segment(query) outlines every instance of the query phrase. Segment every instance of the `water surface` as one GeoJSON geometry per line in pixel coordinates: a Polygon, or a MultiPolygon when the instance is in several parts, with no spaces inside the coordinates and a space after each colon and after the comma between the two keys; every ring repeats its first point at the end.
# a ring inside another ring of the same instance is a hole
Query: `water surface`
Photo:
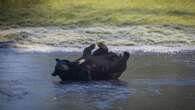
{"type": "Polygon", "coordinates": [[[160,54],[156,53],[135,53],[130,56],[127,71],[122,76],[119,81],[105,81],[84,83],[82,82],[69,82],[63,85],[59,83],[59,79],[51,76],[55,63],[55,58],[62,58],[74,60],[74,59],[79,57],[78,53],[24,53],[1,49],[0,52],[0,110],[20,110],[26,108],[29,110],[69,110],[194,110],[195,106],[195,52],[186,52],[169,54],[163,53],[160,54]]]}

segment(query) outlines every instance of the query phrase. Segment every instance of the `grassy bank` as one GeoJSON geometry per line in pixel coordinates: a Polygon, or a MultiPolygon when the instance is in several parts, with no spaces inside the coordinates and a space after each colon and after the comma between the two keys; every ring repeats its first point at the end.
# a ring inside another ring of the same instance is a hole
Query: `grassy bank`
{"type": "MultiPolygon", "coordinates": [[[[135,26],[121,27],[115,26],[85,27],[71,28],[49,27],[31,27],[19,28],[4,30],[0,31],[0,41],[6,42],[13,41],[13,43],[19,44],[16,46],[22,47],[35,46],[41,46],[42,45],[56,47],[82,47],[86,45],[90,45],[92,43],[99,42],[103,42],[108,45],[113,46],[130,46],[151,45],[172,46],[176,47],[181,46],[194,46],[195,44],[195,32],[194,28],[185,27],[185,28],[170,26],[164,26],[158,25],[160,26],[148,25],[133,25],[135,26]]],[[[4,44],[3,47],[5,47],[4,44]]]]}
{"type": "Polygon", "coordinates": [[[161,24],[195,26],[195,0],[0,0],[0,27],[8,27],[13,26],[11,27],[24,26],[57,26],[72,26],[77,25],[75,26],[97,25],[97,24],[104,25],[120,25],[143,24],[161,24]]]}

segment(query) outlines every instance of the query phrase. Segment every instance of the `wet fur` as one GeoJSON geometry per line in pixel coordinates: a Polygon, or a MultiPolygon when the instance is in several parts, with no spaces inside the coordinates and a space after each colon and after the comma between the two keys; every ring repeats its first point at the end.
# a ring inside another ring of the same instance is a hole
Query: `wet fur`
{"type": "Polygon", "coordinates": [[[59,76],[62,81],[72,80],[75,81],[80,81],[99,80],[117,80],[126,69],[127,65],[128,57],[129,59],[129,54],[128,52],[124,52],[123,56],[119,56],[116,54],[112,52],[108,52],[108,50],[105,54],[105,49],[101,55],[100,49],[102,47],[94,52],[98,51],[98,56],[97,54],[93,54],[92,51],[95,47],[93,44],[88,47],[84,49],[84,51],[83,56],[76,60],[72,62],[67,60],[56,60],[57,63],[56,64],[55,70],[53,74],[59,76]],[[67,70],[63,70],[63,65],[67,65],[69,69],[67,70]]]}

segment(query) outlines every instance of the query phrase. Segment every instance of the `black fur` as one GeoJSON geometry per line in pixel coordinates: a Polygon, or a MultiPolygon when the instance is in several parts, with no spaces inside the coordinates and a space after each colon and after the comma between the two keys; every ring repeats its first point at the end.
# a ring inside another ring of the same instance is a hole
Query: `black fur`
{"type": "Polygon", "coordinates": [[[128,52],[123,52],[125,53],[121,56],[120,54],[120,56],[112,52],[108,52],[104,53],[105,51],[101,54],[101,52],[97,55],[92,54],[92,50],[96,47],[93,46],[95,45],[93,44],[88,47],[84,49],[84,52],[82,57],[72,62],[67,60],[62,60],[56,59],[56,64],[54,72],[52,75],[55,76],[59,76],[62,81],[72,80],[73,81],[80,81],[99,80],[114,80],[118,79],[121,75],[126,69],[129,56],[130,56],[128,52]]]}

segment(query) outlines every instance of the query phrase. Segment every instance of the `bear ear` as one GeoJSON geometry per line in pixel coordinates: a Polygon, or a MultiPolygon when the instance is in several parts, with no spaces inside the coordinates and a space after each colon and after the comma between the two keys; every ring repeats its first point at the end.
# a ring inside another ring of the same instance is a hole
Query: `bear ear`
{"type": "Polygon", "coordinates": [[[129,52],[125,51],[124,53],[124,57],[129,58],[130,55],[129,52]]]}
{"type": "Polygon", "coordinates": [[[59,62],[61,60],[57,58],[56,57],[56,62],[59,62]]]}

